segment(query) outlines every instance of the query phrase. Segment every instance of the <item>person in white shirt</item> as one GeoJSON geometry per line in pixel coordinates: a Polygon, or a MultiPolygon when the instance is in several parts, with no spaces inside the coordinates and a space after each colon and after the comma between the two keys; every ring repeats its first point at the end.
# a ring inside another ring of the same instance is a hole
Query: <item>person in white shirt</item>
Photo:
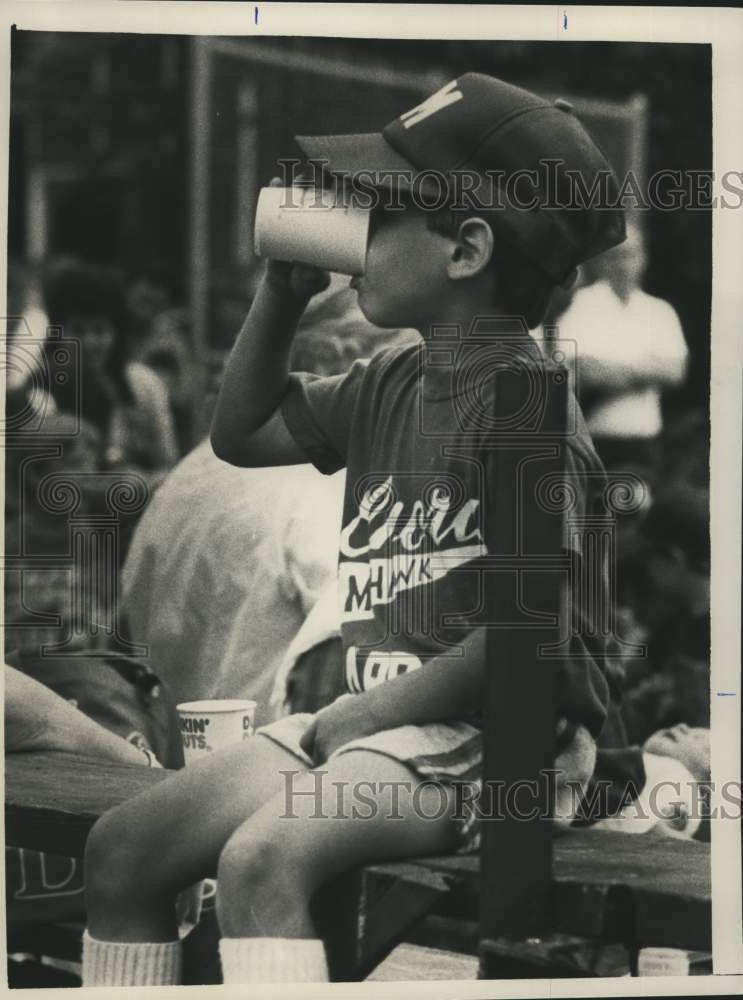
{"type": "Polygon", "coordinates": [[[343,491],[343,473],[326,479],[310,465],[241,470],[217,459],[207,439],[183,459],[154,495],[135,532],[122,574],[123,611],[130,640],[148,645],[148,659],[177,702],[208,698],[248,697],[258,702],[256,721],[260,726],[276,716],[267,708],[275,673],[291,642],[323,587],[334,576],[343,491]]]}
{"type": "Polygon", "coordinates": [[[661,397],[663,389],[680,384],[685,376],[688,351],[678,317],[669,303],[642,290],[641,283],[646,264],[643,236],[636,224],[630,224],[626,241],[596,259],[597,281],[577,291],[569,307],[559,320],[559,338],[577,342],[575,387],[584,409],[589,431],[600,456],[609,470],[629,464],[654,466],[654,445],[662,429],[661,397]]]}

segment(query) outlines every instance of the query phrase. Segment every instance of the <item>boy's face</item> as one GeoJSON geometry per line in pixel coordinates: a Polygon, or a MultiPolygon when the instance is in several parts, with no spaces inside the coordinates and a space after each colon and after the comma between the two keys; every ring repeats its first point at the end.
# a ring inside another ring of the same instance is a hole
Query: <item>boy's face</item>
{"type": "Polygon", "coordinates": [[[352,279],[351,286],[357,291],[359,307],[368,321],[382,328],[406,327],[424,331],[430,322],[445,319],[447,314],[440,309],[448,288],[447,267],[449,248],[446,239],[428,228],[425,213],[410,209],[399,211],[374,211],[371,219],[365,273],[352,279]]]}

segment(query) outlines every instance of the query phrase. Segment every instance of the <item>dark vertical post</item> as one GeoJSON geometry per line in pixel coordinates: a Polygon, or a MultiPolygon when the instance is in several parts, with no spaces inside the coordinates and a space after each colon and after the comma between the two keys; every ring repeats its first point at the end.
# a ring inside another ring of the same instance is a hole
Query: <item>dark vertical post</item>
{"type": "Polygon", "coordinates": [[[482,822],[481,873],[481,978],[509,978],[520,972],[497,954],[488,944],[500,938],[524,939],[549,932],[552,853],[552,826],[544,817],[549,811],[551,777],[555,753],[555,693],[554,662],[540,657],[539,648],[559,638],[562,589],[565,581],[562,556],[564,515],[539,503],[539,481],[564,474],[564,448],[567,425],[567,378],[564,369],[535,364],[535,372],[511,367],[496,374],[494,431],[489,442],[489,492],[485,533],[490,557],[512,557],[514,569],[489,574],[485,589],[489,622],[497,623],[488,629],[484,722],[483,803],[495,818],[482,822]],[[533,405],[524,407],[527,396],[533,405]]]}

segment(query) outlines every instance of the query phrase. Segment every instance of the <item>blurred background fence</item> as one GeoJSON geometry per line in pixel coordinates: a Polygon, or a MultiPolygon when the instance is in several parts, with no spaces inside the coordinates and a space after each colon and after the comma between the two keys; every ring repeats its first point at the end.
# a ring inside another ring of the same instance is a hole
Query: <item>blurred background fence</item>
{"type": "MultiPolygon", "coordinates": [[[[37,263],[61,254],[85,256],[123,268],[131,285],[141,279],[171,306],[186,307],[190,334],[204,380],[231,344],[249,303],[257,269],[252,249],[252,219],[257,189],[275,172],[276,158],[298,155],[291,136],[298,133],[373,130],[452,76],[470,69],[492,73],[547,95],[568,98],[621,173],[632,168],[641,180],[658,169],[711,170],[711,70],[709,46],[605,43],[395,41],[291,38],[255,39],[14,32],[12,46],[9,226],[9,259],[37,263]]],[[[707,405],[711,253],[709,212],[637,212],[648,242],[646,290],[671,302],[680,318],[692,358],[684,387],[665,393],[666,411],[707,405]]]]}

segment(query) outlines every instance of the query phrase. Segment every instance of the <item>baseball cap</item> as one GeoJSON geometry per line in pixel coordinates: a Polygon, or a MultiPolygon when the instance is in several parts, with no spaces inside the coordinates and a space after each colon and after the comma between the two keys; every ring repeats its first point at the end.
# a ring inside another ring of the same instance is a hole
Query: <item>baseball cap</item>
{"type": "MultiPolygon", "coordinates": [[[[559,284],[569,279],[577,265],[625,240],[624,212],[618,204],[618,182],[606,157],[564,100],[549,101],[526,90],[482,73],[467,73],[451,81],[415,107],[389,122],[381,132],[330,136],[296,136],[296,140],[308,160],[320,162],[327,173],[338,175],[371,174],[379,188],[396,183],[402,188],[413,188],[417,180],[433,181],[432,174],[451,179],[468,173],[466,204],[475,209],[496,209],[496,215],[487,216],[504,240],[514,242],[532,262],[559,284]],[[603,204],[588,199],[576,205],[572,196],[578,174],[581,191],[590,193],[598,182],[603,204]],[[502,199],[504,188],[525,178],[532,183],[528,199],[521,193],[502,199]]],[[[457,191],[456,182],[448,190],[457,191]]]]}

